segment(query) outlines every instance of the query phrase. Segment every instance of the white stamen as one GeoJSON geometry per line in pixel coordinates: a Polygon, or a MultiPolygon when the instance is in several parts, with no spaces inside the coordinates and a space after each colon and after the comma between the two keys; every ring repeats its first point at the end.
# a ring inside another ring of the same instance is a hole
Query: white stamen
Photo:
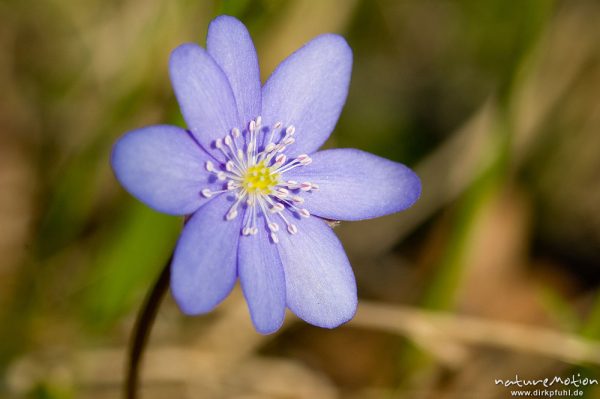
{"type": "Polygon", "coordinates": [[[286,189],[282,187],[278,187],[276,190],[277,193],[281,195],[280,196],[284,198],[289,194],[289,190],[286,189]]]}
{"type": "Polygon", "coordinates": [[[229,180],[227,183],[227,190],[233,190],[240,187],[237,183],[232,180],[229,180]]]}
{"type": "Polygon", "coordinates": [[[301,208],[297,211],[299,215],[306,218],[310,217],[310,212],[306,209],[301,208]]]}
{"type": "Polygon", "coordinates": [[[269,229],[273,232],[275,232],[279,231],[279,225],[277,223],[273,222],[272,222],[268,224],[269,229]]]}
{"type": "Polygon", "coordinates": [[[226,220],[230,221],[236,218],[238,214],[238,212],[236,208],[233,208],[229,210],[226,215],[226,220]]]}
{"type": "Polygon", "coordinates": [[[270,233],[271,240],[276,244],[279,243],[279,240],[277,236],[273,231],[272,233],[270,233]]]}
{"type": "Polygon", "coordinates": [[[285,209],[284,205],[278,202],[277,202],[273,204],[271,208],[271,212],[276,213],[282,212],[285,209]]]}
{"type": "Polygon", "coordinates": [[[298,161],[303,165],[307,165],[311,163],[312,161],[312,159],[306,154],[301,154],[295,159],[298,161]]]}
{"type": "Polygon", "coordinates": [[[212,193],[210,189],[206,188],[201,191],[201,195],[205,197],[206,198],[210,198],[212,197],[212,193]]]}
{"type": "Polygon", "coordinates": [[[210,161],[206,161],[205,168],[208,172],[210,172],[214,171],[214,164],[210,161]]]}
{"type": "Polygon", "coordinates": [[[276,145],[272,143],[269,143],[265,148],[265,152],[268,153],[272,152],[275,149],[276,145]]]}
{"type": "Polygon", "coordinates": [[[277,156],[276,155],[275,162],[272,166],[276,168],[278,168],[284,164],[286,162],[287,158],[284,154],[281,154],[277,156]]]}
{"type": "Polygon", "coordinates": [[[309,182],[304,182],[300,184],[300,190],[303,191],[307,191],[311,190],[312,186],[313,185],[309,182]]]}
{"type": "Polygon", "coordinates": [[[290,180],[286,182],[285,185],[288,189],[293,190],[297,189],[299,187],[297,182],[292,180],[290,180]]]}
{"type": "Polygon", "coordinates": [[[287,229],[289,233],[293,235],[297,233],[298,231],[298,229],[296,225],[294,224],[288,224],[287,229]]]}

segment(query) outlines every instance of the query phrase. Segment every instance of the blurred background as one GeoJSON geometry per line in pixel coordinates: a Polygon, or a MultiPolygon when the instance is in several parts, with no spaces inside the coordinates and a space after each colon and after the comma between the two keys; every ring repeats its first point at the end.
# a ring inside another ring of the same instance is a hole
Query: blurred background
{"type": "MultiPolygon", "coordinates": [[[[162,303],[145,357],[141,392],[144,398],[508,398],[511,389],[495,384],[494,379],[563,377],[600,378],[600,100],[600,5],[597,1],[537,0],[469,0],[459,1],[325,0],[127,1],[7,0],[0,2],[0,270],[0,398],[114,398],[120,393],[128,338],[138,310],[174,246],[183,220],[155,213],[133,199],[118,185],[109,167],[111,144],[127,130],[155,123],[183,124],[166,71],[170,51],[184,41],[204,42],[209,21],[223,12],[241,18],[254,36],[264,80],[283,58],[320,32],[344,34],[354,51],[354,69],[349,97],[338,126],[327,145],[358,148],[411,165],[423,180],[423,195],[417,205],[403,213],[370,221],[341,224],[336,230],[348,252],[358,280],[360,304],[355,320],[333,331],[313,327],[291,316],[279,333],[263,337],[253,330],[239,287],[215,312],[203,317],[183,317],[169,296],[162,303]]],[[[598,385],[579,387],[587,398],[600,397],[598,385]]]]}

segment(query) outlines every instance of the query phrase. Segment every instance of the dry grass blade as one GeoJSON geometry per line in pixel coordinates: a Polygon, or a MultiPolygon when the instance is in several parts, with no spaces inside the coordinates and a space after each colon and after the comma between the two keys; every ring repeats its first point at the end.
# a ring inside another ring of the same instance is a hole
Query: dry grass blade
{"type": "Polygon", "coordinates": [[[508,350],[540,355],[575,364],[587,363],[600,364],[600,343],[584,339],[572,334],[541,327],[529,326],[474,317],[454,315],[446,313],[425,311],[403,306],[384,305],[362,301],[357,314],[350,325],[360,327],[378,329],[406,336],[411,339],[415,337],[427,337],[431,340],[448,342],[452,344],[489,346],[508,350]]]}

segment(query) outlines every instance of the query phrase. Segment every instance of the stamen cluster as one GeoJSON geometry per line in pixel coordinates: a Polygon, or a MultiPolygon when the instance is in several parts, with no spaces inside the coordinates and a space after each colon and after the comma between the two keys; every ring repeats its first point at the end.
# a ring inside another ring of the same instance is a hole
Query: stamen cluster
{"type": "Polygon", "coordinates": [[[284,223],[289,234],[297,234],[298,228],[290,219],[291,213],[306,218],[310,217],[310,212],[300,206],[305,202],[300,193],[319,189],[318,185],[310,182],[300,182],[284,179],[283,175],[290,170],[311,164],[312,160],[307,154],[302,154],[290,160],[285,154],[286,148],[294,143],[295,127],[290,125],[283,129],[283,124],[279,121],[271,127],[263,127],[261,116],[250,122],[247,129],[242,132],[237,128],[233,128],[230,133],[223,138],[214,141],[213,146],[225,156],[225,163],[217,165],[211,161],[207,161],[205,165],[206,170],[224,183],[222,190],[214,191],[206,188],[201,191],[202,196],[209,198],[218,193],[229,192],[233,193],[235,199],[225,216],[226,220],[231,221],[239,215],[240,208],[244,209],[241,233],[246,236],[256,235],[258,231],[258,221],[260,214],[264,215],[264,219],[273,243],[279,243],[277,235],[280,229],[277,218],[284,223]]]}

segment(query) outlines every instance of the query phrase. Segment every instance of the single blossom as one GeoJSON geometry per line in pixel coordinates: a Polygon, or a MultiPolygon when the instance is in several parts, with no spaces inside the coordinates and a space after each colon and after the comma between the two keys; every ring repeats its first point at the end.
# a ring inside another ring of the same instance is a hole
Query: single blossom
{"type": "Polygon", "coordinates": [[[312,325],[333,328],[353,318],[357,305],[356,283],[344,249],[325,220],[362,220],[397,212],[410,207],[420,195],[420,179],[405,166],[356,149],[336,149],[317,151],[333,130],[346,100],[352,65],[352,52],[345,40],[337,35],[325,34],[313,39],[282,62],[262,87],[255,48],[246,27],[234,17],[221,16],[210,22],[206,50],[195,44],[183,44],[172,52],[169,65],[171,81],[188,129],[164,125],[151,126],[128,132],[115,144],[112,155],[112,166],[119,181],[133,196],[158,211],[174,215],[190,215],[173,254],[171,292],[185,314],[202,314],[210,311],[227,296],[239,278],[256,329],[262,333],[274,332],[282,325],[286,307],[312,325]]]}

